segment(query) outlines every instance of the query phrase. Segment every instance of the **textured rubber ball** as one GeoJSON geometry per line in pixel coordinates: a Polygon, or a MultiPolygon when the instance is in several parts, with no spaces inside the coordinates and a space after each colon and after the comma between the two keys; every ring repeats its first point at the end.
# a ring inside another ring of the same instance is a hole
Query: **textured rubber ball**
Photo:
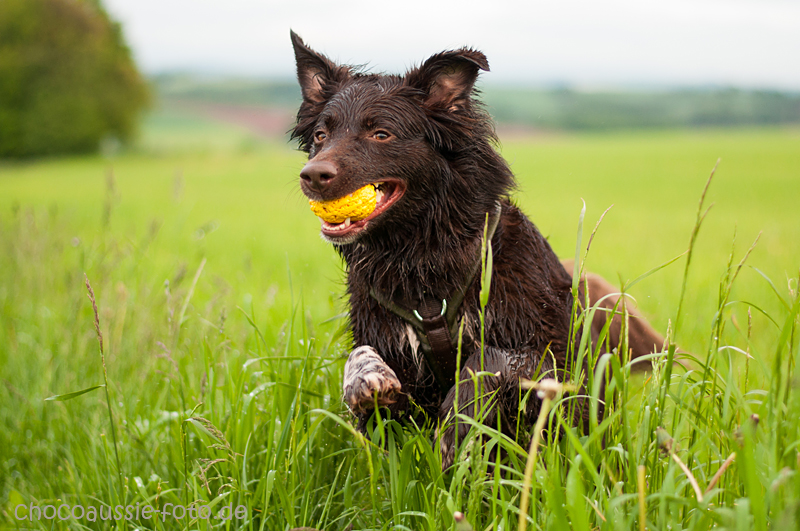
{"type": "Polygon", "coordinates": [[[359,189],[352,193],[337,199],[319,202],[313,200],[309,200],[309,204],[313,213],[325,221],[332,224],[338,224],[344,221],[349,217],[353,221],[358,221],[367,217],[375,210],[377,203],[377,193],[374,185],[370,184],[359,189]]]}

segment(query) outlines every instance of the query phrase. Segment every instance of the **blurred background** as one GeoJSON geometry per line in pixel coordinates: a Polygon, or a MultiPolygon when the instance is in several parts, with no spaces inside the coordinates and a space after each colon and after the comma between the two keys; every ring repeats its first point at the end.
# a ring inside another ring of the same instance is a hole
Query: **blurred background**
{"type": "Polygon", "coordinates": [[[454,5],[413,0],[400,5],[358,1],[287,3],[254,1],[156,0],[5,0],[0,10],[0,156],[21,157],[111,148],[138,138],[142,147],[164,147],[158,127],[185,117],[234,126],[254,139],[284,136],[299,101],[288,31],[292,27],[313,47],[344,63],[362,65],[373,71],[400,73],[438,51],[467,45],[485,51],[493,68],[481,81],[485,101],[500,126],[519,132],[770,125],[800,122],[800,70],[794,66],[800,54],[800,3],[789,1],[713,0],[658,2],[572,0],[560,3],[499,1],[489,7],[475,1],[454,5]]]}
{"type": "MultiPolygon", "coordinates": [[[[182,278],[202,257],[210,260],[238,297],[251,292],[288,312],[293,297],[275,297],[293,274],[324,315],[341,308],[341,263],[318,235],[318,227],[295,183],[304,158],[287,139],[300,98],[289,35],[290,28],[331,59],[377,72],[403,72],[440,50],[471,46],[486,52],[492,69],[478,80],[482,98],[497,122],[501,149],[517,175],[520,187],[515,197],[563,257],[574,254],[575,224],[583,200],[592,221],[614,204],[595,245],[597,260],[591,267],[611,278],[629,279],[684,251],[702,184],[719,157],[724,181],[708,198],[718,202],[708,240],[711,261],[725,262],[735,229],[751,242],[761,230],[766,233],[756,253],[779,279],[792,275],[798,259],[786,242],[796,242],[800,223],[795,204],[800,186],[800,42],[800,3],[788,1],[710,0],[655,2],[570,0],[566,2],[435,3],[412,0],[399,4],[354,1],[289,3],[248,0],[3,0],[0,4],[0,220],[26,210],[35,219],[57,212],[58,225],[70,242],[100,241],[104,230],[130,241],[148,241],[151,282],[182,278]]],[[[677,271],[650,288],[655,319],[665,327],[681,274],[677,271]]],[[[82,253],[81,268],[108,262],[108,256],[82,253]]]]}
{"type": "MultiPolygon", "coordinates": [[[[750,240],[764,230],[769,264],[780,277],[792,274],[796,256],[783,246],[796,235],[800,221],[793,206],[800,181],[800,68],[800,3],[776,0],[638,2],[628,1],[509,2],[444,4],[413,0],[399,4],[354,1],[285,3],[250,0],[2,0],[0,10],[0,212],[61,212],[62,226],[79,241],[92,240],[92,230],[107,227],[122,238],[161,241],[161,251],[151,253],[154,278],[184,278],[187,265],[206,257],[238,289],[269,293],[286,284],[288,273],[298,275],[314,300],[339,301],[342,268],[334,254],[317,236],[317,225],[295,183],[304,158],[286,138],[300,99],[289,36],[290,27],[331,59],[377,72],[402,72],[441,50],[470,45],[487,53],[492,68],[479,80],[480,95],[497,122],[501,148],[520,180],[516,197],[562,256],[574,254],[575,221],[583,199],[593,220],[612,203],[615,209],[603,223],[610,236],[597,242],[598,263],[591,267],[613,278],[628,279],[683,251],[704,178],[720,157],[725,182],[711,197],[720,203],[709,244],[720,261],[727,255],[735,226],[750,240]]],[[[677,274],[655,287],[658,304],[673,297],[677,274]]],[[[322,313],[336,311],[339,303],[328,302],[322,313]]]]}

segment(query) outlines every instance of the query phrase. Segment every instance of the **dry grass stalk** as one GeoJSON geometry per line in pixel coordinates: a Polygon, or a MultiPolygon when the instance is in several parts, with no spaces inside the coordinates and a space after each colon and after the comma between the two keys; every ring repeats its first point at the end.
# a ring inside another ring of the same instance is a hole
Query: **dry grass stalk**
{"type": "Polygon", "coordinates": [[[520,507],[518,527],[519,531],[527,531],[527,517],[532,480],[538,453],[538,448],[544,426],[549,414],[552,402],[564,389],[564,385],[553,379],[544,379],[536,383],[523,382],[523,388],[536,388],[538,397],[542,400],[540,411],[535,425],[534,432],[526,465],[520,507]]]}
{"type": "Polygon", "coordinates": [[[85,283],[88,293],[88,297],[91,302],[94,315],[94,323],[98,341],[103,371],[105,392],[111,431],[120,490],[120,500],[123,496],[123,485],[121,465],[118,452],[116,432],[111,404],[108,381],[107,369],[105,361],[103,339],[99,321],[99,314],[94,293],[87,275],[85,272],[85,283]]]}
{"type": "Polygon", "coordinates": [[[704,494],[708,494],[716,485],[724,473],[736,457],[736,453],[734,452],[729,456],[720,468],[715,474],[706,489],[704,494]]]}
{"type": "Polygon", "coordinates": [[[691,471],[680,459],[675,453],[672,453],[671,456],[673,460],[677,463],[687,477],[695,492],[698,503],[703,501],[703,494],[701,490],[697,481],[693,475],[691,471]]]}

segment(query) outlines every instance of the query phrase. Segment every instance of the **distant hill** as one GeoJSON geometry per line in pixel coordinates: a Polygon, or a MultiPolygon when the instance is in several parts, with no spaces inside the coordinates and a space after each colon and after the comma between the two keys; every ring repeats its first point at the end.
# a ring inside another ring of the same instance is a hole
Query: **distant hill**
{"type": "Polygon", "coordinates": [[[189,75],[163,75],[154,78],[152,81],[160,97],[168,102],[177,100],[204,103],[251,106],[258,105],[292,109],[296,110],[300,103],[302,97],[296,80],[266,80],[242,78],[206,78],[189,75]]]}
{"type": "MultiPolygon", "coordinates": [[[[742,126],[788,124],[800,124],[800,94],[732,89],[608,92],[588,92],[569,89],[537,89],[489,85],[482,88],[482,99],[499,124],[545,129],[580,130],[596,130],[720,126],[742,126]]],[[[186,103],[269,108],[294,113],[300,101],[300,91],[295,80],[227,79],[204,78],[182,75],[164,75],[152,80],[163,103],[186,103]]]]}
{"type": "Polygon", "coordinates": [[[571,130],[592,130],[634,128],[692,127],[705,126],[740,126],[800,123],[800,95],[760,91],[747,91],[732,89],[710,90],[683,90],[659,92],[580,92],[568,89],[544,91],[488,87],[484,90],[484,101],[497,121],[502,123],[571,130]]]}

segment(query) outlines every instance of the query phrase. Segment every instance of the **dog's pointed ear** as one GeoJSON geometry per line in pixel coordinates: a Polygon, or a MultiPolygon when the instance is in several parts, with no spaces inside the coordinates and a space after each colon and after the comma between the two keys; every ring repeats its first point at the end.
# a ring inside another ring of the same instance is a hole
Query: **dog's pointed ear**
{"type": "Polygon", "coordinates": [[[290,35],[294,50],[296,60],[298,81],[301,87],[303,99],[311,103],[320,103],[326,100],[330,95],[330,85],[342,82],[350,76],[351,72],[349,67],[337,65],[325,56],[310,49],[294,31],[290,30],[290,35]]]}
{"type": "Polygon", "coordinates": [[[405,77],[407,84],[423,91],[425,95],[425,104],[431,107],[442,108],[452,111],[464,108],[468,102],[480,70],[489,71],[489,65],[486,56],[481,52],[467,48],[457,50],[442,52],[431,57],[420,66],[408,72],[405,77]]]}

